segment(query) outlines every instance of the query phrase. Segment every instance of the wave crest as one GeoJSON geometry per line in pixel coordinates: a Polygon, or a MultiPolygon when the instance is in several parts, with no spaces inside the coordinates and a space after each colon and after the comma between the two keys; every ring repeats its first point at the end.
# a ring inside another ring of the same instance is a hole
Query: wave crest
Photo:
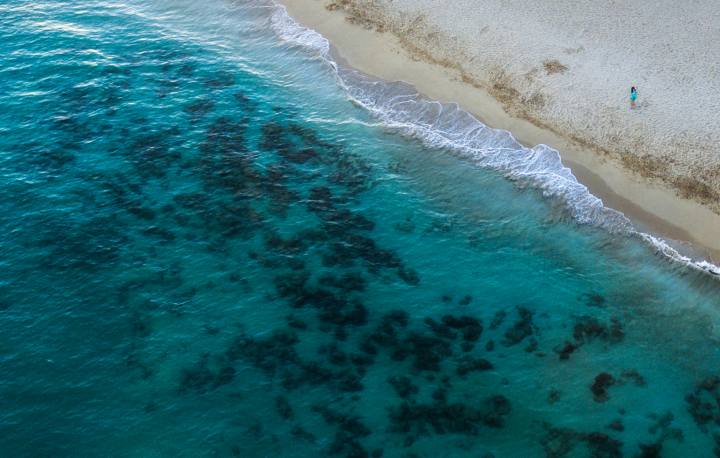
{"type": "Polygon", "coordinates": [[[329,41],[320,34],[313,30],[300,25],[288,14],[286,8],[277,4],[270,18],[270,25],[273,30],[283,41],[288,42],[316,53],[321,56],[326,58],[329,56],[330,46],[329,41]]]}
{"type": "Polygon", "coordinates": [[[546,197],[557,199],[577,223],[601,227],[611,232],[638,237],[665,257],[695,269],[720,277],[720,267],[704,260],[694,260],[682,254],[663,240],[649,234],[637,231],[625,215],[604,205],[601,199],[591,194],[587,187],[580,183],[568,167],[564,166],[558,151],[544,144],[528,148],[517,141],[509,131],[488,127],[455,103],[443,103],[427,99],[412,86],[403,82],[390,82],[378,80],[348,66],[340,66],[331,56],[329,41],[320,34],[297,23],[288,13],[284,6],[276,4],[270,22],[272,29],[280,39],[292,45],[301,47],[320,57],[334,69],[339,83],[353,101],[368,110],[386,126],[419,140],[431,147],[450,149],[480,165],[499,171],[510,179],[521,181],[541,190],[546,197]]]}

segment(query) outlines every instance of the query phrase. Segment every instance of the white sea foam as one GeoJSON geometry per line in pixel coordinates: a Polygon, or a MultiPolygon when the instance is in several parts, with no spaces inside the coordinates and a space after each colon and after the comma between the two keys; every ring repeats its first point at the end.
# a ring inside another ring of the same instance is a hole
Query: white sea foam
{"type": "Polygon", "coordinates": [[[339,65],[331,56],[330,43],[320,34],[297,23],[281,5],[276,5],[271,18],[271,26],[280,39],[291,45],[301,47],[318,56],[335,70],[339,83],[353,101],[367,109],[386,126],[418,139],[428,146],[450,149],[482,166],[498,170],[509,178],[529,184],[542,191],[545,196],[559,200],[578,223],[602,227],[614,233],[640,238],[663,256],[687,266],[720,277],[720,267],[704,260],[696,260],[684,255],[660,238],[636,230],[628,219],[622,213],[607,207],[583,185],[578,181],[569,168],[563,165],[558,151],[544,144],[528,148],[519,143],[509,131],[487,127],[457,104],[432,101],[419,94],[411,85],[401,82],[386,82],[368,76],[350,67],[339,65]]]}
{"type": "Polygon", "coordinates": [[[275,33],[283,40],[289,43],[302,47],[327,59],[329,55],[330,47],[329,41],[320,34],[313,30],[300,25],[289,15],[284,7],[278,5],[274,10],[270,18],[270,24],[275,33]]]}

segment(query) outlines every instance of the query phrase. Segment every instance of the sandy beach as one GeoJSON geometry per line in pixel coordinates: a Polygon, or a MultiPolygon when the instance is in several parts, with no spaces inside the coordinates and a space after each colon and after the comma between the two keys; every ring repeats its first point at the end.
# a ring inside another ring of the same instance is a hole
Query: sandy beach
{"type": "MultiPolygon", "coordinates": [[[[394,16],[434,5],[441,26],[463,6],[491,5],[483,0],[442,2],[387,0],[387,24],[320,0],[236,0],[0,0],[0,177],[4,189],[0,202],[0,329],[2,357],[0,457],[349,458],[720,457],[720,268],[717,233],[720,215],[695,200],[679,198],[672,187],[634,174],[619,160],[522,114],[521,107],[449,61],[440,61],[394,30],[394,16]]],[[[629,115],[643,118],[661,103],[642,82],[638,110],[629,115]]],[[[547,78],[570,78],[581,64],[560,56],[547,78]]],[[[457,19],[457,36],[470,39],[471,17],[457,19]]],[[[627,96],[619,94],[617,105],[629,110],[627,96]]],[[[498,13],[492,21],[513,20],[498,13]]]]}
{"type": "MultiPolygon", "coordinates": [[[[641,67],[648,62],[641,45],[629,54],[643,56],[635,62],[612,61],[629,37],[602,40],[592,30],[601,24],[571,22],[560,11],[542,14],[511,2],[456,2],[443,6],[434,1],[413,2],[298,0],[281,0],[295,20],[323,34],[348,64],[379,79],[407,81],[428,97],[445,102],[457,102],[487,125],[508,130],[527,147],[545,143],[559,151],[565,164],[605,204],[626,214],[639,228],[680,244],[691,243],[694,251],[716,262],[720,259],[720,179],[720,156],[714,148],[719,142],[720,125],[706,81],[695,81],[676,73],[668,80],[666,72],[641,67]],[[640,94],[638,106],[631,110],[627,96],[630,84],[637,84],[640,94]],[[565,25],[569,28],[561,34],[543,32],[546,27],[565,25]],[[688,97],[697,90],[705,93],[707,97],[688,97]],[[693,88],[682,90],[681,80],[693,88]],[[516,25],[505,29],[505,21],[516,25]],[[551,59],[553,49],[558,59],[551,59]],[[638,82],[632,75],[642,75],[638,82]]],[[[594,14],[605,17],[594,2],[573,3],[573,15],[594,14]]],[[[679,13],[669,5],[664,12],[668,20],[679,13]]],[[[696,52],[717,52],[705,47],[696,52]]],[[[631,28],[626,30],[629,35],[640,33],[631,28]]],[[[657,46],[641,40],[643,46],[657,46]]],[[[645,26],[643,33],[654,33],[645,26]]]]}

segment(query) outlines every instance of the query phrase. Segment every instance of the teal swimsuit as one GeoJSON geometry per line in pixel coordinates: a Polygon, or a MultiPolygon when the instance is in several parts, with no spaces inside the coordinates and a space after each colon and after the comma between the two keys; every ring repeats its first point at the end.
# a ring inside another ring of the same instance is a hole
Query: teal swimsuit
{"type": "Polygon", "coordinates": [[[634,102],[637,98],[637,91],[632,91],[630,95],[630,100],[634,102]]]}

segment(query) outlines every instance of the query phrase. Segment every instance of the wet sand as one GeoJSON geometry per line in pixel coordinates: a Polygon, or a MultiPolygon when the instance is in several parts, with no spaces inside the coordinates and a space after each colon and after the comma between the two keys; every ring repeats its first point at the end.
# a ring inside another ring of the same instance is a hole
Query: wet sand
{"type": "Polygon", "coordinates": [[[407,50],[394,34],[349,22],[345,13],[339,10],[329,11],[325,2],[314,0],[282,0],[290,15],[303,25],[318,31],[330,41],[336,53],[350,65],[370,75],[387,80],[400,80],[412,84],[424,95],[441,102],[456,102],[489,126],[508,130],[520,141],[527,146],[546,144],[558,150],[565,164],[572,170],[576,177],[607,205],[624,213],[641,229],[662,237],[676,246],[717,263],[720,259],[720,216],[698,202],[679,197],[674,189],[656,180],[650,180],[630,171],[619,164],[574,141],[508,113],[501,102],[484,89],[463,81],[462,73],[454,69],[422,59],[407,50]]]}

